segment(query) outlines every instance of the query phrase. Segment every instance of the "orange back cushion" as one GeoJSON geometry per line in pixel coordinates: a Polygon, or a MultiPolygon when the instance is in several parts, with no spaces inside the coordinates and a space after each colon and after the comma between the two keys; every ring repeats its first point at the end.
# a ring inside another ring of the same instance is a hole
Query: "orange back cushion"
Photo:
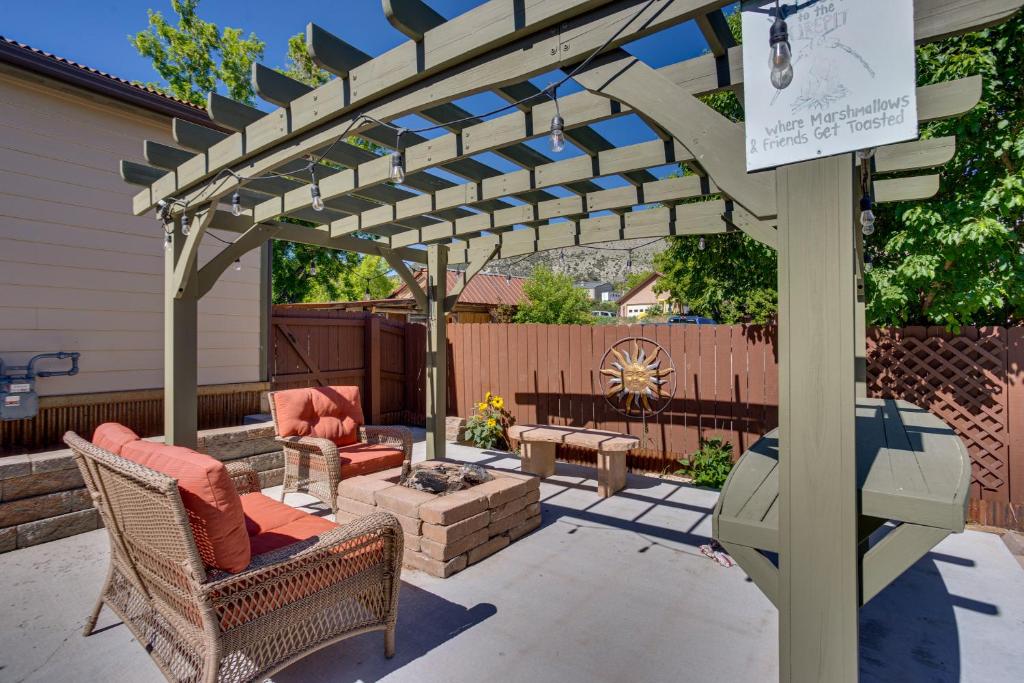
{"type": "Polygon", "coordinates": [[[251,561],[251,550],[241,501],[223,463],[207,455],[188,449],[143,440],[130,443],[123,448],[122,457],[160,472],[177,480],[180,494],[190,522],[197,547],[204,563],[208,566],[234,573],[244,570],[251,561]]]}
{"type": "Polygon", "coordinates": [[[333,386],[284,390],[272,393],[279,436],[310,436],[329,439],[340,447],[358,442],[358,428],[364,424],[359,388],[355,386],[333,386]]]}
{"type": "Polygon", "coordinates": [[[111,422],[102,424],[96,428],[92,440],[93,444],[116,455],[120,455],[124,446],[141,438],[132,431],[132,430],[118,423],[111,422]]]}

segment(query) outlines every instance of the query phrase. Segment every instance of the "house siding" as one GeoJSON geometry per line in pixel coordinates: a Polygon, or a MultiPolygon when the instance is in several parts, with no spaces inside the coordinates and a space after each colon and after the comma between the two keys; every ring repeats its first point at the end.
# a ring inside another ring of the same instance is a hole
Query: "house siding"
{"type": "MultiPolygon", "coordinates": [[[[117,167],[121,158],[142,162],[140,141],[146,138],[172,145],[170,119],[35,76],[23,79],[10,68],[0,74],[0,356],[7,365],[23,364],[34,354],[61,350],[82,352],[78,376],[41,378],[37,388],[42,396],[156,388],[163,385],[163,233],[152,215],[133,217],[130,202],[137,189],[121,180],[117,167]]],[[[229,269],[199,305],[199,380],[202,385],[261,380],[260,345],[260,250],[244,256],[242,272],[229,269]]],[[[200,250],[200,266],[219,251],[219,243],[209,239],[200,250]]]]}

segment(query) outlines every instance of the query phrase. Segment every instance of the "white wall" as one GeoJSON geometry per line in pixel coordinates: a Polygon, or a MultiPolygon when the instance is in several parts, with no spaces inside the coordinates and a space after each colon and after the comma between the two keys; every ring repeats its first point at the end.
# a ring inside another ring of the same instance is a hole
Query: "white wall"
{"type": "MultiPolygon", "coordinates": [[[[138,188],[122,182],[117,168],[120,158],[142,162],[142,141],[147,138],[172,145],[169,119],[86,94],[78,94],[68,86],[53,87],[0,73],[0,357],[8,364],[22,364],[35,353],[64,350],[82,352],[79,376],[39,379],[38,390],[45,396],[162,387],[162,344],[163,232],[153,215],[134,217],[130,201],[138,188]]],[[[201,384],[259,381],[260,328],[259,250],[244,257],[242,273],[229,269],[211,292],[200,301],[199,376],[201,384]]],[[[199,256],[203,263],[219,250],[221,244],[207,237],[199,256]]]]}

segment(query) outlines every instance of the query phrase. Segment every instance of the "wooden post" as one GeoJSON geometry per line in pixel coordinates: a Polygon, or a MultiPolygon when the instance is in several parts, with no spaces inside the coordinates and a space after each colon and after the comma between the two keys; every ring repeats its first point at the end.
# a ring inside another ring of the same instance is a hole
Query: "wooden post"
{"type": "Polygon", "coordinates": [[[427,459],[443,459],[446,454],[446,440],[447,348],[446,319],[447,272],[448,246],[432,243],[428,248],[427,315],[428,320],[426,365],[427,369],[427,384],[426,399],[427,459]]]}
{"type": "Polygon", "coordinates": [[[165,255],[164,320],[164,419],[165,443],[192,448],[197,445],[198,417],[197,327],[198,279],[195,272],[195,259],[189,267],[194,271],[190,273],[184,290],[179,297],[175,280],[175,269],[186,243],[186,237],[182,235],[178,221],[174,221],[174,232],[172,236],[172,245],[165,255]]]}
{"type": "Polygon", "coordinates": [[[779,210],[779,242],[780,520],[779,587],[780,681],[854,683],[858,680],[858,615],[859,597],[855,455],[855,389],[854,372],[855,296],[852,272],[855,255],[853,162],[850,154],[780,168],[777,172],[777,203],[779,210]]]}
{"type": "Polygon", "coordinates": [[[375,315],[371,315],[365,320],[364,355],[366,371],[365,380],[365,393],[366,417],[370,424],[381,424],[381,418],[381,319],[375,315]]]}

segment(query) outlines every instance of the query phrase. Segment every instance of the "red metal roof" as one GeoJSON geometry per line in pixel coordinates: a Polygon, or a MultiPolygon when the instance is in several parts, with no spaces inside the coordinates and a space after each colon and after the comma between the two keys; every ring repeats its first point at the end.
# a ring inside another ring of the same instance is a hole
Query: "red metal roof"
{"type": "MultiPolygon", "coordinates": [[[[480,273],[471,280],[458,299],[459,303],[470,304],[499,305],[501,304],[518,305],[526,301],[526,296],[523,288],[526,278],[514,277],[509,281],[507,276],[480,273]]],[[[390,299],[408,299],[412,298],[407,286],[403,285],[391,295],[390,299]]],[[[447,274],[447,284],[449,291],[453,288],[461,275],[460,271],[453,271],[449,270],[447,274]]],[[[426,277],[426,270],[419,270],[416,274],[416,278],[422,287],[426,277]]]]}

